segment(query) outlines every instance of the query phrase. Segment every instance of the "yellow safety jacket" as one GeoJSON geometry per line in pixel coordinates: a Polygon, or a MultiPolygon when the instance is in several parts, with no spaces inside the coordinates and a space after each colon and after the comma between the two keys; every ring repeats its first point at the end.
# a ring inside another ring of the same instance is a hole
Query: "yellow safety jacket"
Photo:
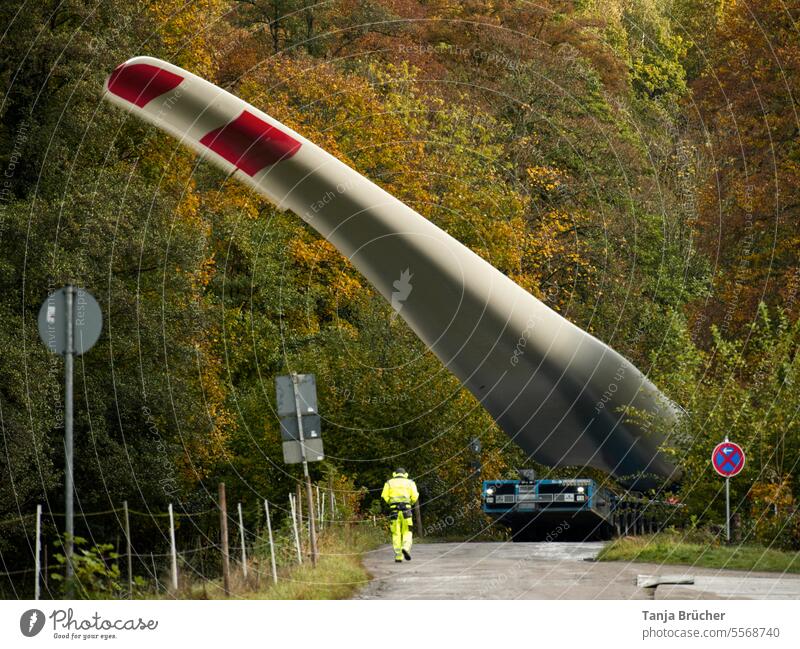
{"type": "Polygon", "coordinates": [[[399,476],[395,476],[385,482],[381,497],[393,510],[398,509],[400,510],[405,509],[417,502],[419,495],[415,482],[405,477],[399,476]]]}

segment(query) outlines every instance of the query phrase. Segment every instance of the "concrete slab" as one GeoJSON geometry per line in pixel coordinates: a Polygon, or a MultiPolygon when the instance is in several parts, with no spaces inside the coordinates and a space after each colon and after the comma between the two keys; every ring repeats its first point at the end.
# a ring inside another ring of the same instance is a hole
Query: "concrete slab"
{"type": "Polygon", "coordinates": [[[695,577],[694,584],[675,587],[668,585],[659,585],[656,589],[655,599],[682,599],[707,598],[703,595],[710,593],[715,595],[719,598],[773,600],[778,599],[800,599],[800,581],[794,576],[774,576],[770,577],[756,576],[746,573],[740,573],[735,576],[715,575],[703,575],[695,577]],[[673,592],[679,587],[679,592],[673,592]],[[697,593],[697,597],[691,596],[697,593]]]}
{"type": "Polygon", "coordinates": [[[769,573],[753,573],[669,565],[591,561],[602,548],[603,543],[461,543],[417,544],[411,561],[395,565],[391,548],[384,546],[366,556],[365,565],[374,578],[356,597],[365,599],[688,599],[758,598],[800,599],[800,575],[777,575],[769,573]],[[695,585],[665,586],[642,588],[637,586],[637,575],[674,575],[680,572],[691,573],[695,579],[695,585]]]}

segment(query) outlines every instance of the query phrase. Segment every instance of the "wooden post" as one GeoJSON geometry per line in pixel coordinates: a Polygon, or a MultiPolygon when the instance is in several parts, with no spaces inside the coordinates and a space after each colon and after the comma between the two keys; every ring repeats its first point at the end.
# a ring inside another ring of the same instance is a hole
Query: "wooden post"
{"type": "Polygon", "coordinates": [[[128,504],[127,500],[123,501],[124,516],[124,520],[126,543],[127,571],[128,585],[128,594],[131,599],[133,595],[132,556],[132,545],[130,529],[130,524],[128,504]]]}
{"type": "Polygon", "coordinates": [[[422,524],[420,505],[418,499],[414,506],[414,510],[415,522],[417,529],[416,533],[420,537],[424,536],[422,524]]]}
{"type": "Polygon", "coordinates": [[[198,559],[200,566],[200,574],[204,579],[204,589],[205,587],[205,577],[206,573],[204,567],[204,561],[202,549],[202,542],[201,537],[198,536],[197,541],[196,555],[198,559]]]}
{"type": "Polygon", "coordinates": [[[303,524],[303,513],[302,492],[301,487],[299,482],[296,486],[295,504],[297,515],[298,528],[302,530],[303,524]]]}
{"type": "Polygon", "coordinates": [[[170,503],[168,508],[170,523],[171,562],[171,569],[172,585],[173,591],[177,591],[178,587],[178,578],[177,557],[175,537],[174,516],[172,503],[170,503]]]}
{"type": "Polygon", "coordinates": [[[36,530],[35,553],[35,600],[40,600],[40,586],[41,564],[41,517],[42,509],[41,504],[37,504],[36,517],[36,530]]]}
{"type": "MultiPolygon", "coordinates": [[[[303,538],[305,531],[303,496],[303,490],[299,482],[296,486],[296,492],[294,500],[297,514],[297,520],[298,532],[300,536],[301,552],[302,552],[304,543],[303,538]]],[[[306,502],[306,507],[310,513],[309,502],[306,502]]],[[[308,530],[309,536],[309,544],[310,542],[310,525],[308,530]]]]}
{"type": "Polygon", "coordinates": [[[219,483],[218,494],[220,513],[220,532],[222,556],[223,589],[226,596],[230,595],[229,553],[228,540],[228,525],[225,487],[225,483],[219,483]]]}
{"type": "Polygon", "coordinates": [[[273,537],[270,518],[268,501],[264,499],[266,521],[268,530],[268,535],[270,547],[271,563],[273,581],[276,585],[278,581],[277,575],[275,553],[273,537]]]}
{"type": "Polygon", "coordinates": [[[315,507],[313,501],[313,491],[309,480],[306,491],[308,515],[307,514],[308,526],[308,549],[312,565],[316,565],[315,556],[315,541],[314,537],[315,533],[315,529],[313,529],[315,515],[314,512],[315,507]]]}
{"type": "Polygon", "coordinates": [[[319,525],[321,529],[322,511],[322,501],[320,495],[320,489],[318,483],[315,487],[316,503],[316,512],[317,520],[319,525]]]}
{"type": "Polygon", "coordinates": [[[297,551],[298,563],[302,565],[302,553],[299,534],[296,516],[296,509],[295,505],[296,499],[292,494],[289,494],[289,498],[295,542],[297,551]]]}
{"type": "Polygon", "coordinates": [[[241,503],[238,503],[238,508],[239,526],[241,546],[242,568],[243,576],[246,580],[247,576],[247,561],[244,529],[243,522],[242,507],[241,503]]]}

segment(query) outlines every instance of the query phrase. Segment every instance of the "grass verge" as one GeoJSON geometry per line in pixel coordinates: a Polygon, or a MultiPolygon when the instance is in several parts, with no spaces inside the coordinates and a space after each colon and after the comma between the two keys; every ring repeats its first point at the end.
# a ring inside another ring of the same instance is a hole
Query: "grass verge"
{"type": "Polygon", "coordinates": [[[666,532],[658,534],[636,537],[623,537],[616,539],[604,547],[598,556],[598,561],[626,561],[689,565],[701,567],[788,573],[800,573],[800,553],[768,549],[759,545],[737,545],[729,546],[672,532],[666,532]]]}
{"type": "MultiPolygon", "coordinates": [[[[242,577],[240,567],[231,565],[231,599],[297,599],[301,600],[324,599],[347,599],[369,582],[370,576],[362,564],[361,558],[364,553],[374,549],[385,541],[383,529],[365,525],[356,525],[349,529],[326,530],[319,538],[318,545],[320,557],[316,568],[312,567],[306,557],[303,564],[279,569],[279,577],[277,585],[272,582],[269,558],[255,558],[250,566],[250,573],[247,580],[242,577]]],[[[190,599],[225,599],[220,579],[189,586],[182,590],[180,597],[190,599]]]]}

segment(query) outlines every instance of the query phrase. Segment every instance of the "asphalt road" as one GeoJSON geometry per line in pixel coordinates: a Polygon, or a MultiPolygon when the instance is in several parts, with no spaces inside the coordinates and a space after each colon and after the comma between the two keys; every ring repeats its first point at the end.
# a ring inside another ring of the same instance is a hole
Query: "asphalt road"
{"type": "Polygon", "coordinates": [[[374,578],[356,597],[363,599],[727,599],[800,599],[800,575],[783,575],[654,564],[592,561],[604,543],[442,543],[416,544],[411,561],[395,565],[391,548],[385,545],[365,556],[365,566],[374,578]],[[663,576],[693,576],[693,585],[663,585],[647,588],[637,587],[638,575],[663,576]]]}

